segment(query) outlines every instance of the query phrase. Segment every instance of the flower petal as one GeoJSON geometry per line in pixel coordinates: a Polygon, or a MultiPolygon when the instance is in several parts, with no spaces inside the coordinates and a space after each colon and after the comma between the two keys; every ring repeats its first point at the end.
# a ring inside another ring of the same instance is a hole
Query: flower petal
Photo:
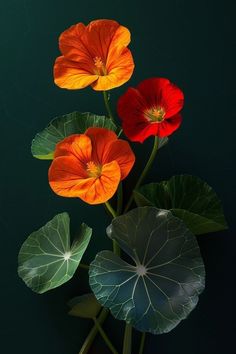
{"type": "Polygon", "coordinates": [[[128,142],[124,140],[119,139],[119,140],[114,141],[110,144],[109,151],[108,150],[106,155],[105,153],[104,159],[108,162],[115,160],[118,162],[120,168],[121,174],[121,180],[122,180],[128,175],[134,164],[135,160],[135,156],[128,142]]]}
{"type": "Polygon", "coordinates": [[[113,56],[107,68],[108,74],[103,76],[99,76],[98,80],[92,84],[92,89],[99,91],[104,91],[109,90],[122,85],[129,80],[132,75],[134,68],[134,64],[132,55],[129,49],[125,48],[118,56],[113,56]]]}
{"type": "Polygon", "coordinates": [[[92,127],[86,130],[85,134],[91,139],[92,145],[92,160],[99,164],[103,165],[107,162],[105,158],[106,154],[109,149],[110,145],[112,142],[117,140],[117,135],[112,131],[104,128],[100,128],[92,127]]]}
{"type": "Polygon", "coordinates": [[[59,157],[54,160],[49,170],[49,183],[53,191],[60,196],[69,197],[77,197],[89,204],[97,204],[104,203],[112,197],[117,190],[121,175],[119,166],[116,161],[106,164],[102,167],[101,176],[98,178],[90,178],[81,170],[79,170],[78,166],[74,167],[75,162],[74,157],[69,156],[65,157],[59,157]]]}
{"type": "Polygon", "coordinates": [[[99,204],[104,203],[110,199],[115,193],[118,187],[120,181],[121,175],[119,166],[116,161],[113,161],[107,164],[102,167],[101,176],[95,179],[90,179],[89,184],[87,184],[83,190],[80,187],[79,196],[80,198],[89,204],[99,204]]]}
{"type": "Polygon", "coordinates": [[[87,135],[83,134],[77,134],[69,136],[62,141],[57,144],[56,147],[54,155],[55,158],[61,156],[74,156],[79,160],[81,164],[85,164],[85,163],[90,161],[91,160],[92,150],[92,144],[90,139],[87,135]]]}
{"type": "Polygon", "coordinates": [[[165,119],[167,119],[172,116],[178,113],[183,107],[184,101],[184,97],[183,93],[177,86],[172,83],[167,79],[163,78],[150,78],[152,79],[147,79],[141,82],[137,87],[140,92],[145,98],[149,108],[160,106],[164,108],[166,112],[165,119]]]}
{"type": "Polygon", "coordinates": [[[160,123],[159,124],[158,136],[162,138],[170,135],[176,130],[178,129],[182,121],[182,117],[181,114],[177,114],[168,119],[164,119],[164,121],[160,123]]]}
{"type": "Polygon", "coordinates": [[[86,171],[83,166],[75,156],[59,156],[53,160],[48,173],[49,183],[53,191],[57,194],[61,196],[68,197],[78,197],[78,192],[82,183],[84,189],[84,181],[89,179],[86,171]]]}
{"type": "Polygon", "coordinates": [[[84,69],[81,64],[74,61],[68,60],[62,56],[61,56],[56,59],[54,66],[54,81],[56,85],[62,88],[71,89],[81,89],[90,85],[97,80],[99,76],[92,74],[89,71],[84,69]]]}
{"type": "Polygon", "coordinates": [[[158,134],[158,123],[153,123],[143,122],[137,125],[125,124],[125,123],[122,125],[124,133],[128,138],[128,139],[132,141],[137,142],[144,143],[142,142],[148,138],[148,137],[152,135],[157,136],[158,134]]]}

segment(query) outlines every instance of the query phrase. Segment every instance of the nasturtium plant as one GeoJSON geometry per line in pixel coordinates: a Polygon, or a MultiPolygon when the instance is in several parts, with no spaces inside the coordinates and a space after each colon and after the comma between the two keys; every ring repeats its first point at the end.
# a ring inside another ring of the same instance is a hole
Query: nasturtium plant
{"type": "Polygon", "coordinates": [[[19,252],[18,265],[19,263],[18,273],[29,288],[38,293],[43,293],[59,286],[71,279],[75,272],[88,245],[92,234],[92,229],[85,224],[82,224],[78,235],[71,244],[70,237],[70,222],[69,215],[65,212],[57,215],[44,226],[31,234],[29,236],[23,244],[19,252]]]}
{"type": "MultiPolygon", "coordinates": [[[[156,334],[169,332],[188,316],[197,304],[205,283],[205,269],[195,235],[227,229],[227,225],[219,199],[210,186],[197,177],[185,175],[175,176],[168,181],[143,185],[157,154],[181,124],[184,92],[167,78],[153,77],[142,81],[134,87],[128,87],[116,103],[116,109],[111,107],[110,91],[129,81],[135,67],[132,53],[129,48],[131,37],[129,29],[113,20],[99,19],[86,24],[78,23],[69,27],[59,36],[59,47],[61,54],[56,58],[53,71],[55,85],[68,90],[82,89],[89,86],[103,97],[107,116],[75,112],[60,116],[52,120],[46,128],[34,137],[31,147],[32,155],[37,159],[52,160],[48,172],[48,182],[54,193],[61,197],[75,198],[92,205],[103,204],[113,219],[106,232],[113,244],[113,251],[105,250],[98,252],[91,264],[80,263],[90,241],[92,229],[82,223],[79,234],[71,242],[69,217],[67,213],[58,214],[44,226],[30,235],[20,248],[18,273],[27,286],[37,293],[42,293],[62,285],[74,275],[78,266],[87,272],[92,293],[73,297],[68,303],[70,315],[94,320],[94,324],[81,347],[80,353],[87,354],[98,332],[112,353],[119,354],[102,326],[110,312],[116,319],[125,321],[122,354],[132,354],[132,327],[143,332],[138,353],[144,354],[145,332],[156,334]],[[124,206],[123,188],[137,158],[130,142],[144,142],[153,136],[153,148],[136,181],[129,180],[129,198],[124,206]],[[138,207],[130,211],[134,201],[138,207]],[[115,110],[120,121],[114,116],[115,110]]],[[[104,232],[100,229],[96,241],[99,245],[104,232]]],[[[83,286],[78,278],[78,291],[80,295],[83,286]]]]}
{"type": "Polygon", "coordinates": [[[138,206],[143,206],[147,205],[170,210],[175,216],[183,220],[188,228],[196,235],[198,235],[227,229],[227,224],[224,215],[220,200],[212,188],[204,181],[197,177],[189,175],[178,175],[172,177],[167,181],[162,181],[158,183],[151,183],[140,187],[134,191],[134,197],[138,206]]]}
{"type": "Polygon", "coordinates": [[[101,308],[101,306],[95,297],[93,293],[89,293],[79,296],[78,296],[72,299],[68,302],[68,306],[70,307],[69,315],[77,317],[88,318],[95,318],[98,314],[101,308]]]}
{"type": "Polygon", "coordinates": [[[105,250],[98,253],[94,261],[90,264],[89,277],[90,285],[98,301],[104,306],[110,309],[115,318],[126,321],[138,330],[158,334],[168,332],[178,325],[181,320],[185,319],[197,304],[199,295],[204,290],[205,273],[204,266],[196,238],[186,227],[182,220],[173,216],[171,212],[153,207],[139,207],[128,212],[128,213],[115,218],[107,229],[107,233],[110,238],[116,241],[123,251],[130,257],[130,261],[126,261],[110,251],[105,250]]]}
{"type": "Polygon", "coordinates": [[[97,115],[87,112],[85,113],[73,112],[62,116],[54,118],[44,130],[36,134],[36,135],[32,142],[31,149],[32,155],[36,158],[46,160],[52,160],[54,156],[54,151],[57,143],[61,141],[65,138],[71,135],[76,134],[81,134],[85,132],[89,127],[97,127],[106,128],[113,131],[118,131],[118,129],[114,122],[106,117],[97,115]]]}

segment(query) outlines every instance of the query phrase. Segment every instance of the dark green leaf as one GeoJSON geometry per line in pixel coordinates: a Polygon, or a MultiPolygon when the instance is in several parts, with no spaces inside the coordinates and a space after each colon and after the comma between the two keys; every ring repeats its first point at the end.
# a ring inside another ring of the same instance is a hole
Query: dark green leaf
{"type": "Polygon", "coordinates": [[[101,306],[96,299],[93,293],[91,293],[80,296],[74,298],[69,301],[68,305],[71,309],[69,312],[70,315],[78,317],[87,318],[92,318],[96,317],[99,312],[101,308],[101,306]]]}
{"type": "Polygon", "coordinates": [[[134,192],[134,197],[138,206],[155,206],[158,208],[168,209],[176,216],[183,220],[188,228],[196,235],[227,229],[227,225],[219,198],[210,186],[199,178],[194,176],[186,175],[179,175],[177,176],[173,176],[170,180],[157,183],[153,183],[142,186],[134,192]]]}
{"type": "Polygon", "coordinates": [[[87,247],[93,230],[83,223],[80,229],[79,236],[70,245],[70,221],[68,213],[61,213],[56,216],[44,226],[30,235],[23,244],[20,250],[18,261],[19,265],[18,269],[18,273],[29,288],[38,293],[42,293],[59,286],[68,281],[74,274],[87,247]]]}
{"type": "Polygon", "coordinates": [[[204,289],[205,270],[196,238],[186,227],[184,223],[166,210],[160,210],[153,207],[140,207],[114,219],[107,230],[108,236],[116,241],[126,254],[130,256],[133,262],[128,263],[110,251],[103,251],[99,253],[91,264],[89,273],[90,285],[97,299],[103,306],[108,307],[115,318],[126,321],[140,331],[146,331],[156,334],[168,332],[177,326],[179,322],[187,317],[197,304],[199,295],[204,289]]]}
{"type": "Polygon", "coordinates": [[[45,129],[36,135],[32,142],[31,151],[33,156],[39,159],[44,159],[49,160],[53,159],[56,144],[62,140],[66,137],[75,134],[79,134],[83,133],[90,127],[99,127],[106,128],[111,130],[116,131],[117,129],[116,125],[108,118],[104,116],[100,116],[90,113],[84,113],[74,112],[53,119],[50,123],[45,129]]]}

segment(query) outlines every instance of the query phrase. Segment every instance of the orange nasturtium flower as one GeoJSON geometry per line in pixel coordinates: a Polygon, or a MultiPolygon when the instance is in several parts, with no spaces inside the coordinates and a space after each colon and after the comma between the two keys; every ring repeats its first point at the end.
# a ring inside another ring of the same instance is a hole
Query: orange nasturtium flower
{"type": "Polygon", "coordinates": [[[94,90],[101,91],[109,90],[122,85],[130,79],[134,69],[134,64],[131,52],[127,47],[130,42],[130,31],[125,27],[120,25],[114,20],[97,20],[90,22],[86,27],[82,22],[72,26],[61,34],[59,40],[59,45],[62,56],[57,58],[54,67],[54,81],[59,87],[69,89],[81,89],[90,85],[94,90]]]}
{"type": "Polygon", "coordinates": [[[135,156],[130,147],[128,142],[124,140],[118,139],[116,134],[108,129],[91,127],[83,134],[77,134],[69,136],[56,145],[54,159],[49,169],[49,183],[53,191],[60,196],[69,197],[78,197],[90,204],[98,204],[106,202],[113,196],[117,189],[119,182],[125,178],[129,173],[135,161],[135,156]]]}

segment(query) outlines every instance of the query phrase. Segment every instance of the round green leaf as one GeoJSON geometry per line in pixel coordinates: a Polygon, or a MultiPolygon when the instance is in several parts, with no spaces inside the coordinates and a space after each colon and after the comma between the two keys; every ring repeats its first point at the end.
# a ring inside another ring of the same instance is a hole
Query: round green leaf
{"type": "Polygon", "coordinates": [[[79,134],[83,133],[90,127],[99,127],[106,128],[110,130],[116,131],[117,129],[116,125],[108,118],[104,116],[100,116],[90,113],[86,113],[72,112],[74,113],[67,114],[57,118],[53,119],[45,129],[36,135],[32,142],[31,151],[33,156],[39,159],[44,159],[49,160],[53,159],[56,144],[62,140],[66,137],[75,134],[79,134]]]}
{"type": "Polygon", "coordinates": [[[175,217],[168,210],[160,210],[153,207],[140,207],[114,219],[107,230],[108,236],[116,241],[125,253],[129,255],[133,262],[128,263],[110,251],[103,251],[99,253],[91,264],[89,274],[90,285],[98,301],[104,306],[109,308],[115,318],[126,321],[139,330],[159,334],[170,331],[194,309],[198,301],[199,294],[204,290],[205,271],[199,248],[195,236],[189,231],[181,220],[175,217]]]}
{"type": "Polygon", "coordinates": [[[138,206],[143,206],[147,205],[170,210],[173,214],[183,220],[188,228],[196,235],[227,229],[227,224],[224,215],[220,200],[212,188],[205,182],[198,177],[187,175],[180,175],[174,176],[169,180],[158,183],[153,183],[142,186],[134,192],[134,197],[138,206]]]}
{"type": "Polygon", "coordinates": [[[23,244],[20,250],[18,260],[18,273],[27,286],[37,293],[43,293],[51,289],[58,287],[72,278],[89,243],[92,233],[92,229],[85,224],[81,225],[78,237],[70,245],[70,221],[68,213],[61,213],[56,216],[44,226],[30,235],[23,244]]]}
{"type": "Polygon", "coordinates": [[[78,296],[72,299],[68,302],[68,306],[71,308],[69,312],[69,315],[78,317],[87,318],[93,318],[97,316],[101,308],[101,306],[95,297],[93,293],[88,293],[90,294],[85,294],[81,296],[78,296]]]}

